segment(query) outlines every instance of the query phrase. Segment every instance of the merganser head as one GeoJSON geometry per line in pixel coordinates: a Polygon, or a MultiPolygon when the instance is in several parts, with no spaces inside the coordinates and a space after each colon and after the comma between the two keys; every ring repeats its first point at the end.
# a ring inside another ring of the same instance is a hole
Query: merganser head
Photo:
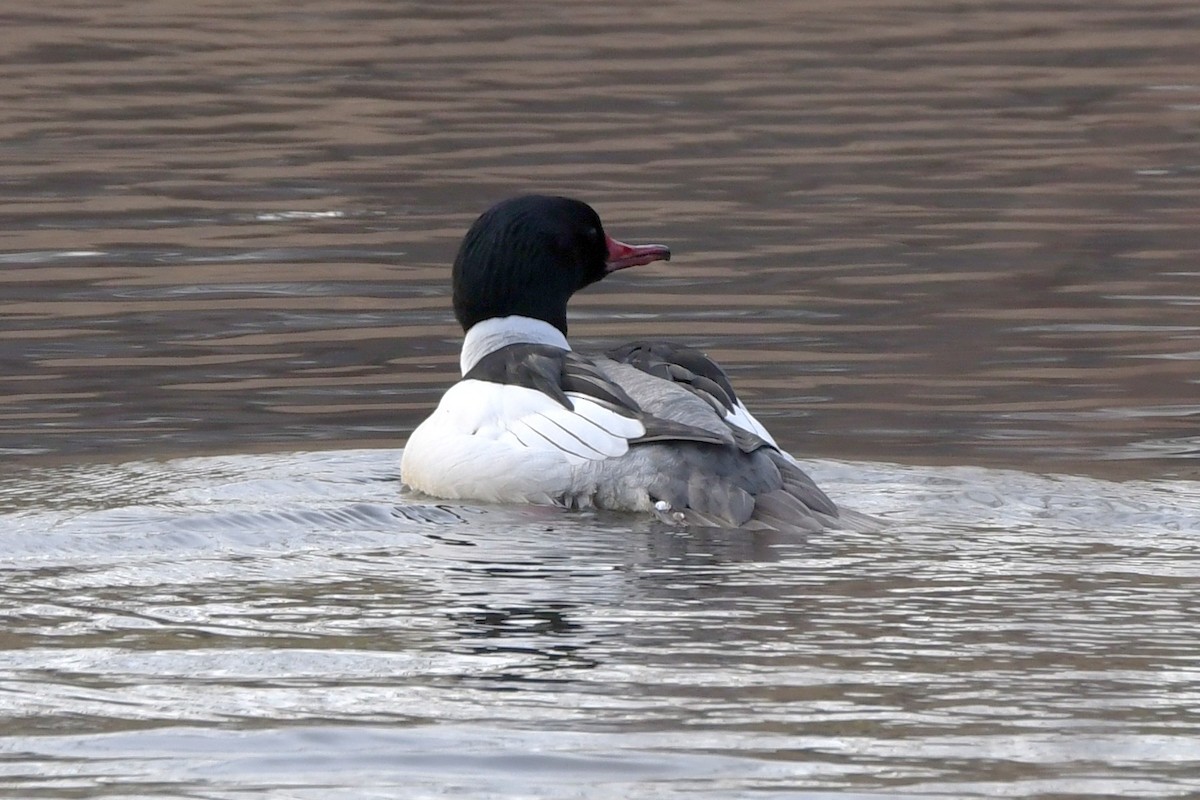
{"type": "Polygon", "coordinates": [[[456,318],[465,331],[484,319],[517,315],[543,320],[566,334],[566,305],[572,294],[617,270],[671,258],[669,249],[662,245],[628,245],[608,237],[595,210],[583,202],[563,197],[531,195],[503,201],[482,214],[469,229],[460,247],[453,269],[453,301],[456,318]]]}

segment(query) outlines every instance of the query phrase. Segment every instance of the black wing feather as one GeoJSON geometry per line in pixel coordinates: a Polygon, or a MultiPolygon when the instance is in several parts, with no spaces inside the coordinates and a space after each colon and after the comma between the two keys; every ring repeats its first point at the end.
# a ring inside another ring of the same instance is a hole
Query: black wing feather
{"type": "Polygon", "coordinates": [[[477,380],[506,385],[514,385],[536,390],[550,397],[568,409],[574,409],[563,388],[562,375],[563,371],[562,356],[566,351],[545,345],[527,344],[514,344],[496,350],[481,358],[464,376],[464,380],[477,380]]]}
{"type": "Polygon", "coordinates": [[[636,341],[609,351],[608,356],[618,362],[625,363],[651,375],[682,385],[710,404],[722,415],[733,411],[738,400],[729,379],[716,363],[699,350],[667,342],[636,341]]]}
{"type": "Polygon", "coordinates": [[[570,410],[575,410],[566,392],[582,394],[623,415],[640,420],[646,431],[643,436],[630,440],[632,444],[645,442],[686,441],[725,445],[726,441],[713,433],[697,427],[658,417],[648,413],[620,386],[605,375],[595,364],[578,354],[548,345],[522,343],[505,346],[481,358],[463,378],[524,387],[540,391],[570,410]]]}

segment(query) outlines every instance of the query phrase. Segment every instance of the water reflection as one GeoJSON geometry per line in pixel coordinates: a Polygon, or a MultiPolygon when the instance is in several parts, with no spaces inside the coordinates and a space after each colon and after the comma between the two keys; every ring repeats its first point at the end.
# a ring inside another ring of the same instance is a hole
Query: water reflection
{"type": "Polygon", "coordinates": [[[1192,651],[1200,570],[1192,543],[1200,528],[1200,493],[1194,483],[1113,484],[1082,478],[1044,478],[1017,472],[814,462],[814,475],[892,522],[883,534],[734,535],[664,528],[637,516],[395,503],[395,452],[367,451],[133,463],[102,471],[42,468],[0,479],[0,544],[7,558],[0,613],[5,618],[0,670],[13,786],[28,793],[48,790],[69,769],[81,788],[165,780],[183,794],[200,790],[239,791],[279,767],[307,786],[348,787],[346,772],[321,772],[325,757],[359,765],[353,773],[392,789],[461,773],[424,756],[437,741],[498,786],[523,776],[550,797],[582,769],[596,770],[589,797],[666,780],[669,790],[718,797],[752,791],[956,794],[1081,792],[1100,776],[1137,794],[1196,791],[1190,709],[1200,694],[1192,651]],[[376,772],[373,753],[387,743],[399,749],[376,772]],[[628,774],[625,759],[654,766],[628,774]]]}

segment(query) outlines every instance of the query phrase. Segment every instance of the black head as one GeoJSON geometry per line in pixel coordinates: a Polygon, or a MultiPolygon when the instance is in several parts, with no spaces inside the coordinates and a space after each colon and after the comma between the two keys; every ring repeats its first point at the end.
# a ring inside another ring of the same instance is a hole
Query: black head
{"type": "Polygon", "coordinates": [[[566,334],[566,304],[573,293],[605,277],[612,270],[670,258],[668,249],[659,245],[627,246],[608,237],[595,210],[583,202],[562,197],[531,195],[503,201],[482,214],[470,228],[461,245],[453,267],[453,303],[456,317],[464,330],[488,318],[519,315],[547,321],[566,334]]]}

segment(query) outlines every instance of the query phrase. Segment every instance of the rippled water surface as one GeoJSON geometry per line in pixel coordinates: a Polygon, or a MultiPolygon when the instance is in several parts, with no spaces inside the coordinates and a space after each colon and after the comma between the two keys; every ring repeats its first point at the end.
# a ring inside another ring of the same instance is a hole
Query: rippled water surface
{"type": "Polygon", "coordinates": [[[0,786],[0,797],[1148,797],[1200,796],[1200,488],[1200,9],[1190,1],[626,3],[156,2],[49,3],[0,9],[0,786]],[[887,520],[882,533],[784,538],[667,530],[630,516],[433,505],[398,492],[398,448],[456,373],[458,332],[449,313],[448,266],[465,226],[491,202],[527,190],[572,194],[595,204],[614,236],[671,244],[675,259],[622,273],[574,299],[570,334],[583,350],[649,335],[701,345],[725,365],[750,406],[837,499],[887,520]]]}
{"type": "Polygon", "coordinates": [[[816,478],[890,521],[884,533],[779,538],[670,530],[629,515],[431,505],[396,496],[396,452],[366,450],[196,459],[84,469],[48,468],[0,481],[0,544],[7,556],[0,596],[5,622],[0,655],[4,796],[370,796],[667,797],[1098,796],[1173,797],[1200,793],[1200,753],[1197,747],[1200,487],[1190,482],[1112,483],[982,470],[815,461],[816,478]]]}

